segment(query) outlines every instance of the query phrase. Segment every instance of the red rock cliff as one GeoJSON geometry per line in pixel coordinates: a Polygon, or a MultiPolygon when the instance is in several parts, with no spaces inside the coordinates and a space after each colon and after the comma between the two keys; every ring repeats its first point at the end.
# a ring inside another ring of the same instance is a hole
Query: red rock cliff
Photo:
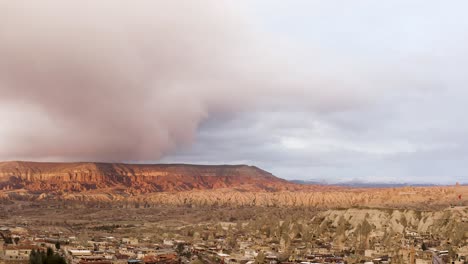
{"type": "Polygon", "coordinates": [[[23,189],[34,192],[61,191],[79,191],[112,188],[127,191],[142,193],[164,191],[179,191],[199,189],[204,190],[208,189],[231,188],[253,191],[261,190],[272,191],[293,189],[297,186],[274,176],[270,173],[253,166],[241,165],[218,165],[214,166],[202,165],[172,164],[132,164],[110,163],[52,163],[16,162],[0,162],[0,190],[23,189]]]}

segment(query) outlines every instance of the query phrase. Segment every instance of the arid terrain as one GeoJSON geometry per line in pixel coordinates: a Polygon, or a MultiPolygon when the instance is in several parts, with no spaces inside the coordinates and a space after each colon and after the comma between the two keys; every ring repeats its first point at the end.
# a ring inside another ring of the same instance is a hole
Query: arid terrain
{"type": "Polygon", "coordinates": [[[229,256],[229,263],[246,263],[260,258],[264,252],[271,260],[260,263],[277,263],[291,261],[321,261],[316,263],[358,263],[374,259],[374,263],[409,263],[417,257],[421,263],[430,263],[433,256],[448,259],[463,259],[468,253],[468,186],[455,185],[449,186],[382,188],[357,188],[294,184],[255,167],[243,165],[206,166],[178,164],[164,165],[139,165],[100,163],[58,163],[4,162],[0,165],[0,226],[5,234],[17,237],[19,245],[39,244],[49,241],[65,243],[68,250],[61,251],[73,263],[83,260],[72,255],[73,250],[92,248],[93,256],[106,256],[115,259],[124,254],[128,258],[150,258],[185,245],[186,251],[174,253],[181,261],[188,263],[197,259],[204,263],[215,264],[229,256]],[[161,253],[143,253],[153,247],[161,253]],[[138,241],[130,247],[122,247],[129,241],[138,241]]]}
{"type": "Polygon", "coordinates": [[[111,189],[116,193],[144,193],[231,188],[247,191],[253,191],[268,190],[273,191],[293,189],[297,186],[277,177],[256,167],[243,165],[228,165],[212,166],[177,164],[158,164],[154,165],[140,164],[100,163],[89,162],[77,163],[52,163],[20,162],[0,162],[0,190],[25,189],[32,193],[54,192],[80,192],[92,190],[111,189]]]}
{"type": "Polygon", "coordinates": [[[139,165],[100,163],[45,163],[23,162],[2,162],[0,166],[0,200],[53,200],[95,202],[149,206],[162,204],[198,206],[202,205],[239,206],[287,206],[324,208],[347,208],[355,206],[422,209],[443,208],[454,204],[461,205],[468,205],[468,186],[401,187],[397,188],[351,188],[315,185],[299,185],[284,180],[256,167],[243,165],[231,165],[209,166],[177,164],[165,165],[139,165]]]}
{"type": "MultiPolygon", "coordinates": [[[[10,232],[21,239],[19,243],[54,243],[59,240],[64,250],[83,249],[94,249],[95,256],[113,256],[114,261],[108,263],[116,263],[117,251],[129,258],[148,258],[178,248],[178,243],[183,243],[190,253],[189,259],[182,253],[178,253],[185,264],[194,258],[210,264],[220,263],[223,255],[230,257],[229,263],[246,263],[250,260],[258,259],[260,251],[274,259],[263,263],[275,263],[316,258],[314,263],[327,263],[331,259],[341,263],[362,263],[366,260],[385,259],[392,262],[372,262],[377,263],[410,263],[411,255],[422,263],[431,263],[432,252],[451,252],[445,257],[455,259],[468,254],[468,207],[456,206],[438,210],[371,208],[360,207],[322,210],[310,207],[284,207],[203,205],[199,206],[158,204],[147,207],[95,202],[82,203],[77,201],[16,201],[5,202],[0,208],[0,218],[3,228],[8,227],[10,232]],[[143,254],[137,253],[153,248],[158,250],[143,254]],[[131,244],[123,247],[130,240],[131,244]],[[435,251],[427,251],[426,247],[435,251]]],[[[76,258],[69,256],[72,263],[76,258]]]]}

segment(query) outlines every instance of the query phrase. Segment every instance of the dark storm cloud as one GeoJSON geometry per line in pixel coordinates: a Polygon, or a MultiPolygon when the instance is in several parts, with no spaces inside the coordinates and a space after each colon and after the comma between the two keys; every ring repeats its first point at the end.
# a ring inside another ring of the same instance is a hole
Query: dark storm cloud
{"type": "Polygon", "coordinates": [[[0,159],[40,159],[117,161],[128,160],[155,160],[178,147],[190,144],[200,123],[212,114],[233,113],[266,105],[287,106],[291,100],[301,101],[302,105],[325,111],[347,107],[354,104],[349,98],[335,97],[334,89],[312,91],[312,82],[303,76],[298,79],[282,63],[282,56],[264,43],[259,33],[249,29],[249,21],[219,1],[194,2],[190,1],[171,2],[138,1],[61,1],[48,0],[40,2],[20,1],[0,1],[0,113],[2,120],[0,127],[0,159]]]}

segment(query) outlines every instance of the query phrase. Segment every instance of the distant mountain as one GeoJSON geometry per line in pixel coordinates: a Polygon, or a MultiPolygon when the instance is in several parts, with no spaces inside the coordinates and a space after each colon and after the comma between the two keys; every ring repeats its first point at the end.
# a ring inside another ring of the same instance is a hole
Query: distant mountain
{"type": "Polygon", "coordinates": [[[292,183],[303,185],[316,185],[314,184],[321,185],[328,185],[328,183],[324,181],[305,180],[288,180],[292,183]]]}
{"type": "Polygon", "coordinates": [[[314,185],[319,184],[323,185],[338,186],[348,187],[361,188],[391,188],[411,186],[414,187],[423,187],[438,186],[435,184],[411,183],[385,183],[371,182],[355,181],[351,181],[335,183],[328,183],[323,181],[305,180],[291,180],[289,181],[296,184],[307,185],[314,185]]]}
{"type": "Polygon", "coordinates": [[[232,188],[251,191],[277,191],[297,188],[298,186],[275,176],[268,172],[253,166],[241,165],[200,165],[178,164],[133,164],[88,162],[78,163],[47,163],[14,161],[15,162],[0,162],[0,190],[26,189],[30,192],[40,193],[54,191],[76,192],[101,189],[112,189],[126,192],[137,193],[162,192],[232,188]]]}

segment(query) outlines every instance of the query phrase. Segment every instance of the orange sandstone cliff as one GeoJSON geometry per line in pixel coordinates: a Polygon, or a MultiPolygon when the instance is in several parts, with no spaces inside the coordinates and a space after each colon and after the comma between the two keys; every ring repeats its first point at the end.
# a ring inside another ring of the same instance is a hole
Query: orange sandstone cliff
{"type": "Polygon", "coordinates": [[[219,189],[224,188],[231,188],[248,191],[275,191],[299,188],[299,186],[274,176],[270,173],[253,166],[241,165],[218,165],[212,166],[206,165],[168,164],[152,164],[92,163],[52,163],[16,162],[0,162],[0,190],[24,189],[36,193],[55,191],[77,192],[100,189],[112,188],[140,193],[178,191],[219,189]]]}

